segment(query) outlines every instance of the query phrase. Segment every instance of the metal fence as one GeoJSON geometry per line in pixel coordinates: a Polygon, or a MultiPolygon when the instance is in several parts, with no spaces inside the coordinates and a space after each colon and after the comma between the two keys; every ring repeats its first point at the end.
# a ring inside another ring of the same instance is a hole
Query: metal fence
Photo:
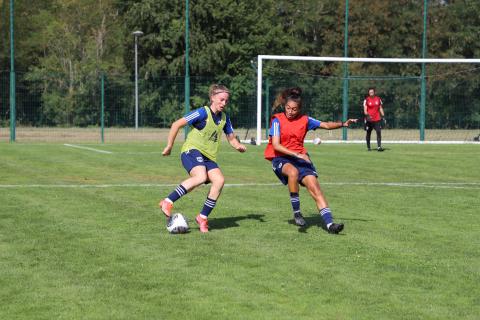
{"type": "MultiPolygon", "coordinates": [[[[16,141],[89,141],[93,142],[110,141],[135,141],[148,140],[165,141],[170,124],[184,114],[184,77],[161,77],[153,79],[143,79],[139,81],[139,128],[135,131],[135,96],[133,79],[123,76],[105,74],[103,84],[101,73],[73,81],[62,75],[51,74],[34,78],[28,73],[16,73],[16,141]]],[[[444,74],[434,69],[435,76],[428,78],[427,95],[427,114],[425,126],[427,130],[427,140],[470,140],[480,133],[480,76],[478,72],[444,74]]],[[[391,140],[418,140],[420,81],[415,77],[353,77],[349,78],[349,117],[362,117],[362,103],[368,87],[374,86],[383,100],[391,140]]],[[[276,93],[284,87],[300,86],[304,89],[305,113],[321,120],[338,120],[342,118],[342,78],[295,74],[270,76],[265,77],[264,99],[271,105],[276,93]]],[[[224,83],[233,90],[227,111],[241,138],[250,138],[256,126],[256,79],[252,78],[243,83],[241,87],[234,83],[224,83]]],[[[0,140],[9,140],[9,85],[9,72],[1,72],[0,77],[0,140]]],[[[208,86],[219,79],[203,77],[191,77],[191,107],[195,108],[208,104],[208,86]]],[[[350,131],[349,139],[362,138],[363,134],[360,126],[350,131]]],[[[268,126],[269,111],[265,108],[263,125],[268,126]]],[[[326,139],[341,140],[340,136],[336,133],[328,135],[326,139]]]]}

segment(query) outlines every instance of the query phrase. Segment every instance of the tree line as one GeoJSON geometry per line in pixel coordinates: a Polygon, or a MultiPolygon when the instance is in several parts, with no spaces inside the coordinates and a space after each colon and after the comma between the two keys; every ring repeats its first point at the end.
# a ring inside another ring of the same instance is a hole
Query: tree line
{"type": "MultiPolygon", "coordinates": [[[[98,125],[99,117],[100,75],[106,74],[107,110],[107,124],[131,126],[133,98],[134,60],[133,31],[140,30],[145,33],[139,40],[142,124],[152,126],[163,126],[183,113],[183,92],[185,68],[185,0],[49,0],[37,1],[15,0],[15,66],[17,73],[17,97],[18,121],[28,125],[98,125]]],[[[256,55],[262,54],[325,56],[344,56],[345,2],[336,0],[304,0],[298,1],[276,0],[190,0],[190,73],[192,77],[192,108],[205,103],[207,86],[213,81],[227,84],[232,90],[230,113],[243,125],[247,127],[255,116],[256,55]]],[[[349,57],[384,57],[417,58],[422,56],[423,1],[413,0],[384,1],[380,0],[355,0],[349,4],[348,53],[349,57]]],[[[448,66],[428,66],[428,80],[427,119],[439,126],[456,127],[478,127],[480,120],[479,75],[474,66],[448,66]]],[[[400,127],[416,126],[418,106],[420,66],[409,64],[369,64],[353,63],[348,66],[350,81],[350,107],[354,115],[368,86],[377,86],[390,105],[391,115],[400,127]]],[[[480,58],[480,2],[473,0],[430,0],[428,6],[427,57],[442,58],[480,58]]],[[[306,88],[309,111],[319,117],[338,117],[341,112],[341,99],[343,63],[307,63],[270,61],[265,66],[265,77],[270,81],[272,97],[281,86],[300,85],[306,88]]],[[[8,74],[10,67],[9,24],[9,0],[0,0],[1,20],[0,80],[2,120],[8,119],[8,74]]]]}

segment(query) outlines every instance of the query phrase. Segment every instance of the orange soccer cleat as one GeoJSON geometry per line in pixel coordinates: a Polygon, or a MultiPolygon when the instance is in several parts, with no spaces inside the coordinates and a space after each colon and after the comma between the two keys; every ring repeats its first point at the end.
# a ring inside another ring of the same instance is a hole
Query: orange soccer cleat
{"type": "Polygon", "coordinates": [[[167,218],[170,218],[172,209],[173,209],[173,203],[165,199],[159,203],[159,206],[167,218]]]}
{"type": "Polygon", "coordinates": [[[200,216],[200,214],[196,216],[196,219],[195,219],[200,228],[200,230],[202,233],[206,233],[209,232],[208,223],[208,219],[205,219],[200,216]]]}

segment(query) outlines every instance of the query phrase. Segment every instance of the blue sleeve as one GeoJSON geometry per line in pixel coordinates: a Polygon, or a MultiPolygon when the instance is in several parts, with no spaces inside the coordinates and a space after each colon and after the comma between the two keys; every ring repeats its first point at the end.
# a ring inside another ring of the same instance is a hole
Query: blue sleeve
{"type": "Polygon", "coordinates": [[[207,119],[207,114],[205,110],[205,108],[200,108],[187,113],[184,117],[186,121],[187,121],[189,125],[193,125],[195,123],[200,122],[207,119]]]}
{"type": "Polygon", "coordinates": [[[276,118],[275,117],[272,121],[271,126],[269,131],[269,135],[272,136],[280,136],[280,123],[278,119],[276,118]]]}
{"type": "Polygon", "coordinates": [[[226,135],[228,135],[234,132],[233,129],[233,127],[230,120],[229,116],[227,114],[226,118],[226,122],[224,126],[223,130],[226,135]]]}
{"type": "Polygon", "coordinates": [[[310,117],[308,117],[308,130],[314,130],[320,127],[321,121],[310,117]]]}

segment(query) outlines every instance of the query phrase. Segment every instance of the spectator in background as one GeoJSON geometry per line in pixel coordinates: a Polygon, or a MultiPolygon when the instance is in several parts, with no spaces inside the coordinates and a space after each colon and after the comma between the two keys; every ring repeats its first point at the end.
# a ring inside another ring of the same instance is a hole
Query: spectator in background
{"type": "Polygon", "coordinates": [[[376,131],[377,139],[377,151],[385,151],[382,147],[381,140],[381,133],[382,121],[384,117],[383,103],[380,97],[375,95],[375,88],[372,87],[368,89],[368,95],[365,99],[363,103],[363,111],[365,116],[365,120],[366,140],[368,151],[371,151],[370,141],[372,129],[376,131]]]}

